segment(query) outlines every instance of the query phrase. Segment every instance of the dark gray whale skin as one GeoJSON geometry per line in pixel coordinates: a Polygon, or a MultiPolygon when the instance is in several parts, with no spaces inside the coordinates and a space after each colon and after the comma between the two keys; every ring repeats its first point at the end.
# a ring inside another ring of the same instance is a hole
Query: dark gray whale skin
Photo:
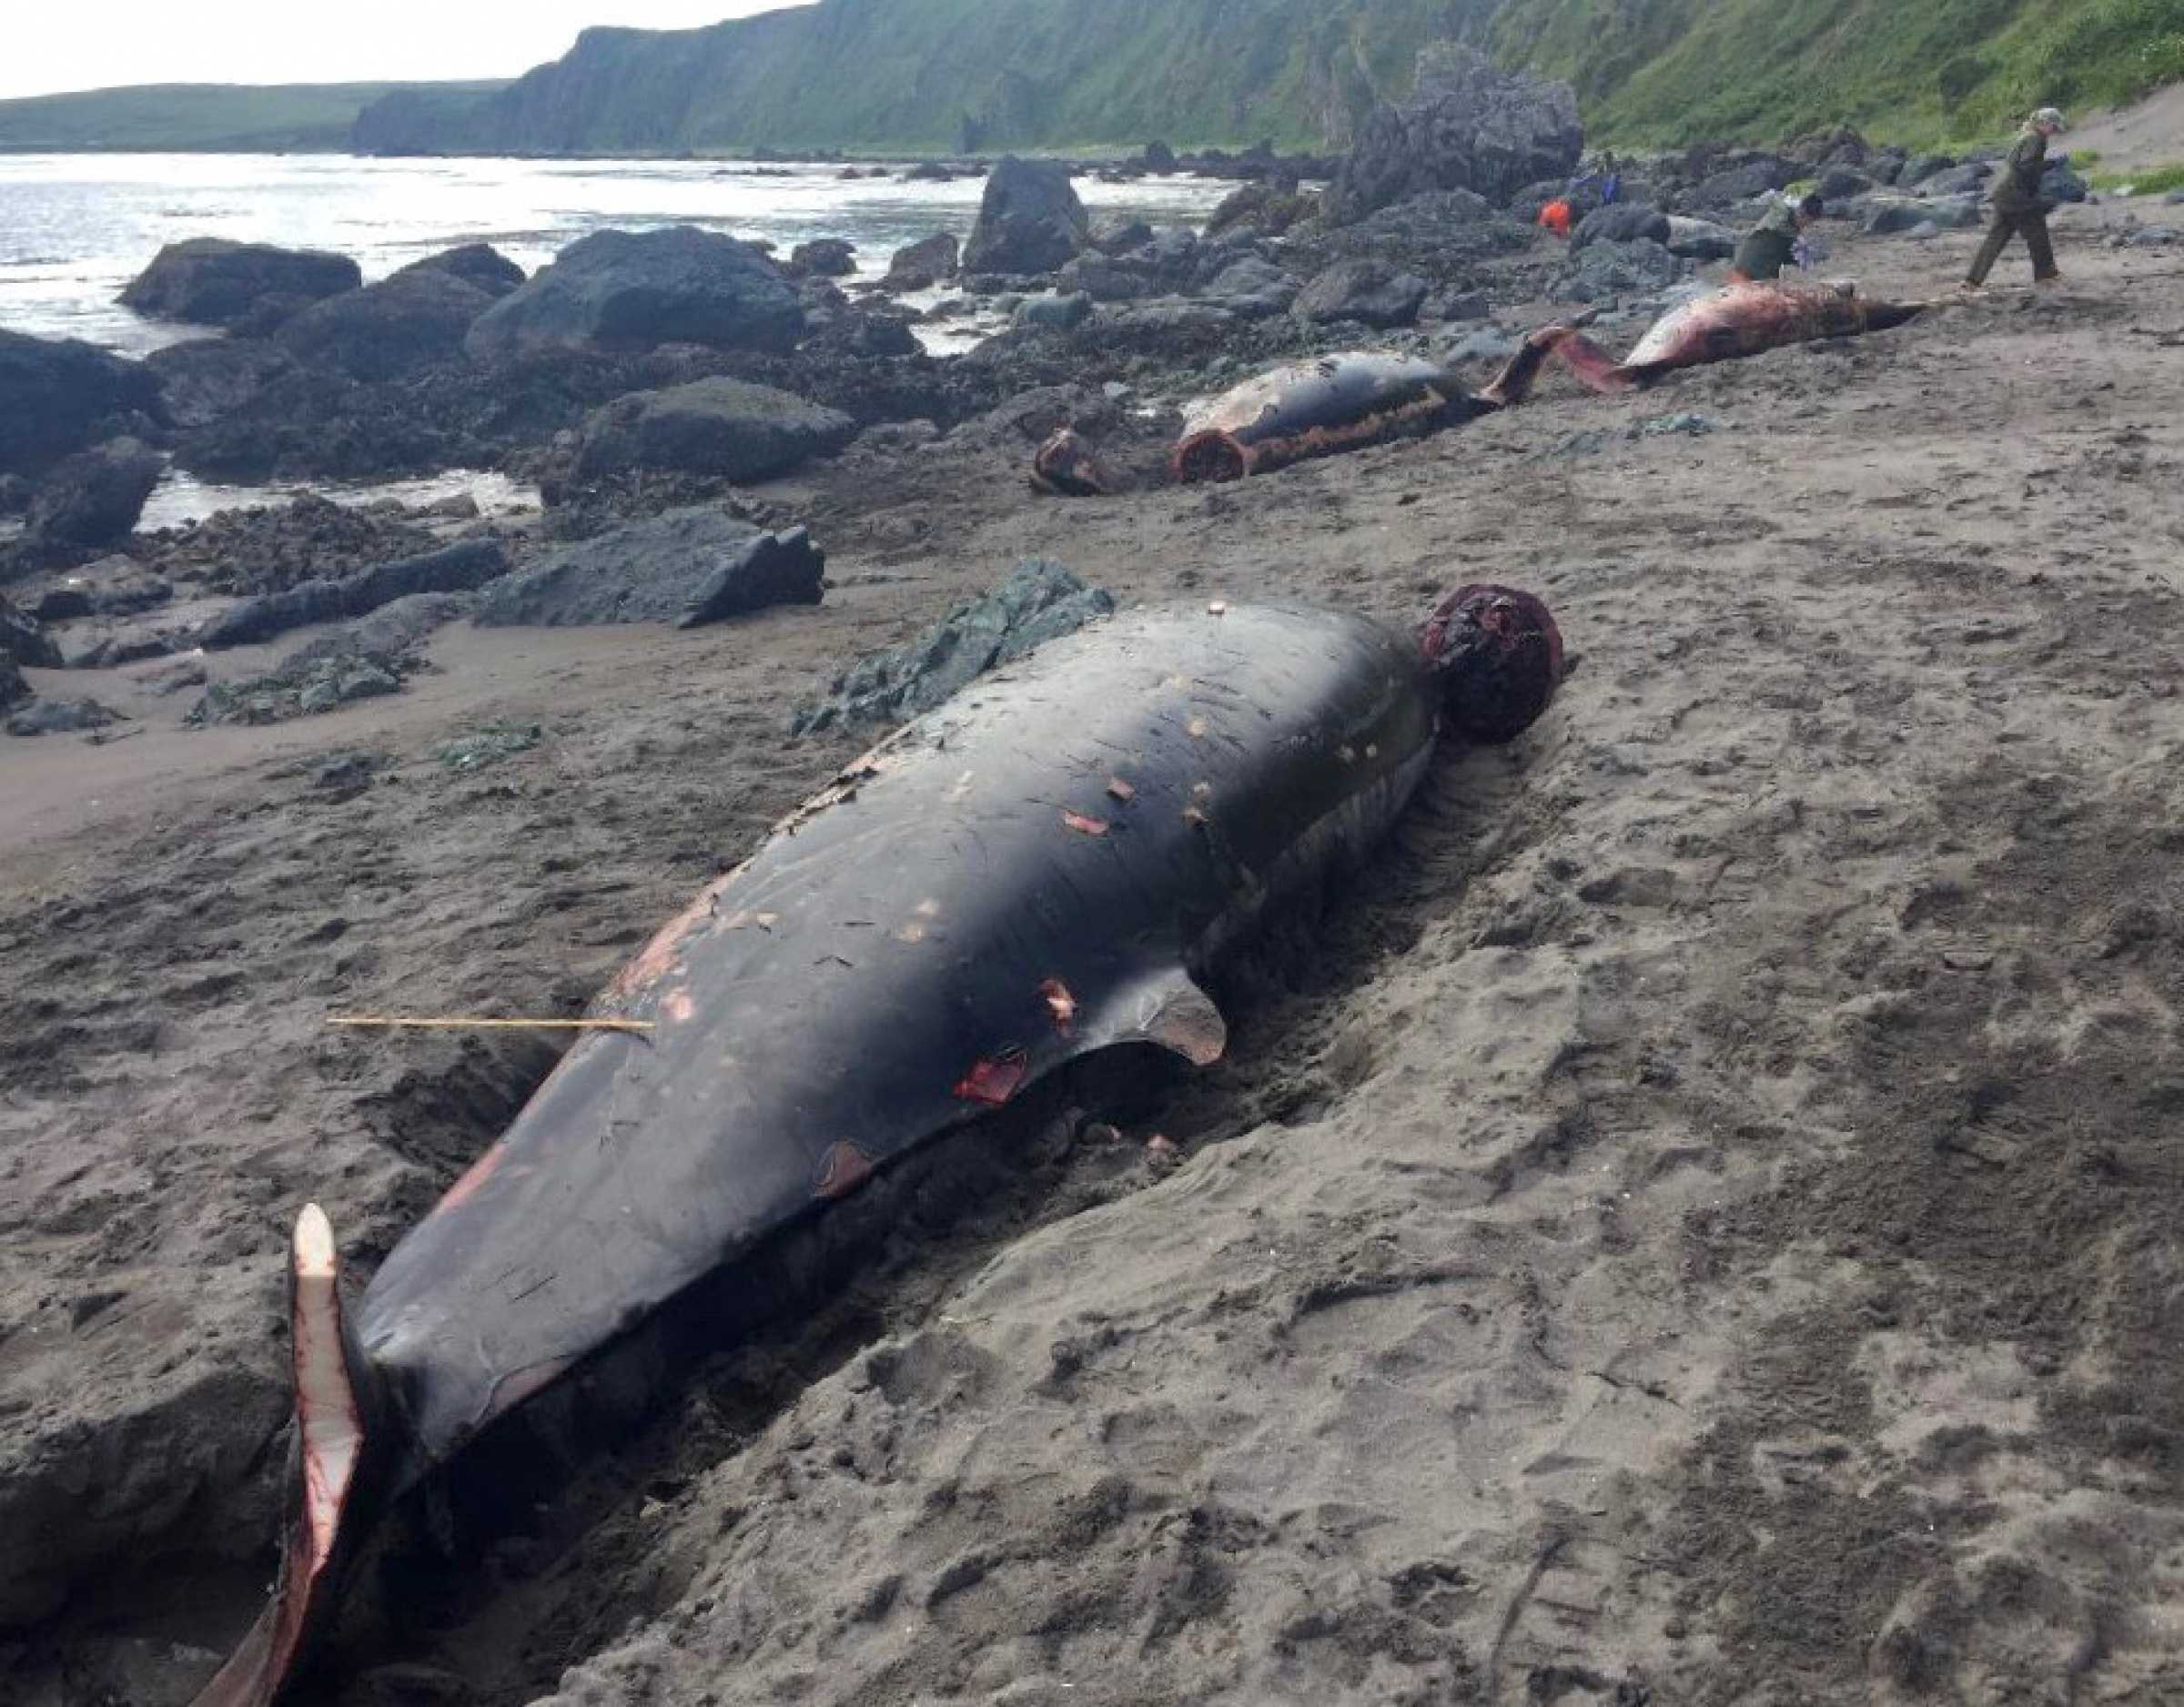
{"type": "Polygon", "coordinates": [[[288,1534],[275,1597],[196,1707],[269,1707],[331,1622],[360,1543],[387,1507],[494,1422],[600,1353],[643,1347],[677,1301],[703,1297],[726,1318],[770,1285],[762,1251],[895,1158],[1012,1101],[1080,1057],[1121,1045],[1158,1045],[1202,1065],[1223,1053],[1226,1026],[1198,983],[1272,899],[1363,853],[1393,821],[1426,769],[1443,718],[1473,737],[1505,740],[1544,711],[1561,677],[1561,641],[1544,605],[1504,588],[1465,587],[1443,601],[1415,637],[1340,612],[1267,605],[1154,609],[1109,617],[981,679],[852,763],[650,942],[594,1005],[596,1016],[644,1022],[649,1031],[586,1033],[497,1141],[389,1256],[352,1311],[341,1304],[334,1237],[316,1207],[304,1211],[290,1262],[298,1392],[288,1534]]]}
{"type": "Polygon", "coordinates": [[[647,946],[598,1004],[599,1014],[653,1022],[650,1035],[586,1034],[498,1142],[385,1261],[358,1310],[356,1330],[420,1470],[667,1299],[897,1156],[1006,1100],[1078,1056],[1119,1043],[1153,1041],[1205,1060],[1220,1053],[1221,1021],[1194,982],[1274,890],[1377,836],[1406,801],[1431,752],[1437,715],[1416,645],[1358,617],[1246,606],[1125,614],[1049,645],[885,741],[789,819],[647,946]]]}

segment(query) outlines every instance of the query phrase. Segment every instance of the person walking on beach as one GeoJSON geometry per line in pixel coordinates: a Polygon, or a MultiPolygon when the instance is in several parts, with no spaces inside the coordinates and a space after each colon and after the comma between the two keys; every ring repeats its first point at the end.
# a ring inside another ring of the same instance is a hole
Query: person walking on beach
{"type": "Polygon", "coordinates": [[[1777,279],[1785,268],[1798,258],[1798,247],[1805,228],[1824,212],[1824,203],[1818,195],[1807,195],[1795,203],[1783,197],[1737,244],[1728,277],[1731,283],[1777,279]]]}
{"type": "Polygon", "coordinates": [[[2061,281],[2046,222],[2050,205],[2042,194],[2042,179],[2048,165],[2048,140],[2067,127],[2061,112],[2046,106],[2032,115],[2008,155],[1992,197],[1993,222],[1961,288],[1968,292],[1983,288],[1987,277],[2012,237],[2022,235],[2030,256],[2036,286],[2049,286],[2061,281]]]}

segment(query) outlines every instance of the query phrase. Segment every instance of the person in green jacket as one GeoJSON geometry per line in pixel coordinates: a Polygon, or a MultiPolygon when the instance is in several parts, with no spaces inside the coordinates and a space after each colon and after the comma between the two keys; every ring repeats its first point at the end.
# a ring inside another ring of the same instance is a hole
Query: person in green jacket
{"type": "Polygon", "coordinates": [[[1798,242],[1805,227],[1823,214],[1824,203],[1818,195],[1807,195],[1796,203],[1781,197],[1754,227],[1738,241],[1728,277],[1734,283],[1777,279],[1785,268],[1796,258],[1798,242]]]}
{"type": "Polygon", "coordinates": [[[2060,281],[2046,222],[2049,205],[2042,194],[2042,180],[2049,163],[2047,152],[2048,139],[2067,128],[2061,112],[2048,106],[2033,114],[2007,156],[1992,197],[1993,222],[1963,284],[1966,290],[1982,289],[1988,273],[2013,236],[2023,236],[2033,265],[2035,285],[2045,287],[2060,281]]]}

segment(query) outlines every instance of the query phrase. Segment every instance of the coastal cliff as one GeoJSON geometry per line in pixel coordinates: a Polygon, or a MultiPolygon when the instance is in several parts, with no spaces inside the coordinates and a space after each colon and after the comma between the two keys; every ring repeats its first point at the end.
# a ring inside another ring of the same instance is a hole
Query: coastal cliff
{"type": "Polygon", "coordinates": [[[1988,133],[2032,104],[2118,102],[2184,75],[2184,37],[2174,0],[820,0],[819,4],[681,32],[592,28],[565,55],[496,93],[422,89],[401,92],[365,110],[352,137],[361,152],[676,153],[959,150],[1271,141],[1287,147],[1340,147],[1374,101],[1405,96],[1419,47],[1436,37],[1473,42],[1502,62],[1572,83],[1592,134],[1618,142],[1781,138],[1847,120],[1908,142],[1988,133]]]}

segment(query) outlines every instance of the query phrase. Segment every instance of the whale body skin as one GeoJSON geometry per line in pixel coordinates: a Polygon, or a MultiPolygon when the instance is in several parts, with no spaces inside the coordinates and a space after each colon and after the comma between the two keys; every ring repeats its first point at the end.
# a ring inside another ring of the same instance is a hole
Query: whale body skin
{"type": "Polygon", "coordinates": [[[389,1254],[352,1310],[343,1300],[331,1227],[315,1205],[305,1209],[290,1258],[297,1423],[281,1579],[271,1603],[196,1707],[268,1707],[311,1651],[377,1513],[500,1418],[707,1286],[758,1287],[757,1253],[905,1153],[1003,1106],[1082,1056],[1150,1044],[1203,1066],[1226,1047],[1223,1018],[1198,983],[1274,899],[1363,853],[1394,820],[1424,773],[1443,721],[1483,740],[1507,739],[1544,711],[1561,677],[1561,638],[1539,601],[1502,588],[1465,587],[1443,601],[1414,638],[1350,613],[1269,605],[1154,609],[1107,618],[980,679],[844,769],[649,942],[595,1003],[595,1015],[650,1028],[584,1033],[500,1138],[389,1254]]]}

